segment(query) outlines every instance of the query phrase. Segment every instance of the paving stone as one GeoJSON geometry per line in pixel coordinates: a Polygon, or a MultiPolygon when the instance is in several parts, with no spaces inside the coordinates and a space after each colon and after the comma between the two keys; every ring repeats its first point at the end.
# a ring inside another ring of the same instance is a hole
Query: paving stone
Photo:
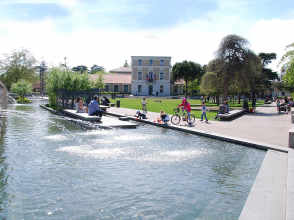
{"type": "Polygon", "coordinates": [[[285,219],[285,193],[276,193],[265,191],[260,190],[253,188],[252,187],[250,194],[250,195],[247,200],[241,214],[239,218],[239,220],[280,220],[285,219]]]}
{"type": "Polygon", "coordinates": [[[294,220],[294,192],[288,192],[287,195],[286,211],[286,220],[294,220]]]}

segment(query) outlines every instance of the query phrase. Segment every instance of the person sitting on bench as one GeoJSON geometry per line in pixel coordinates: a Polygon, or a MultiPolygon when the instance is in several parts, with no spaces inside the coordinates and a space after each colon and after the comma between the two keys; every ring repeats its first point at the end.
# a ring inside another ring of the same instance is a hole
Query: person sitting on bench
{"type": "Polygon", "coordinates": [[[78,97],[76,102],[75,105],[75,106],[77,113],[85,113],[86,111],[86,109],[84,109],[83,102],[81,98],[82,97],[78,97]]]}
{"type": "Polygon", "coordinates": [[[96,95],[95,94],[94,98],[89,105],[89,107],[88,112],[90,116],[98,116],[102,117],[103,112],[100,108],[98,104],[98,96],[96,95]]]}
{"type": "Polygon", "coordinates": [[[109,100],[107,97],[103,96],[102,100],[101,98],[102,105],[106,105],[111,102],[109,100]]]}

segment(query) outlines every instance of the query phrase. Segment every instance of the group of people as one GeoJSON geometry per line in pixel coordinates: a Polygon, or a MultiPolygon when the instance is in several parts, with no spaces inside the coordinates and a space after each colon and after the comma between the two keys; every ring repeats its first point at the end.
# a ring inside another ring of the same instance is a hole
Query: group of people
{"type": "Polygon", "coordinates": [[[288,99],[283,100],[283,104],[280,99],[277,99],[276,101],[277,109],[277,113],[280,113],[283,105],[285,112],[285,113],[289,114],[288,113],[293,105],[294,104],[292,98],[290,97],[286,98],[288,99]]]}
{"type": "MultiPolygon", "coordinates": [[[[187,99],[183,99],[182,102],[177,108],[181,108],[183,115],[184,118],[186,115],[189,125],[192,125],[190,114],[191,110],[192,110],[190,104],[187,99]],[[187,116],[186,113],[187,111],[187,116]]],[[[207,123],[208,121],[206,114],[207,110],[209,113],[209,109],[205,106],[205,102],[203,100],[201,110],[202,112],[200,121],[203,121],[203,117],[205,117],[206,121],[207,123]]],[[[166,124],[170,119],[169,115],[167,114],[162,110],[160,112],[160,120],[166,124]]],[[[142,119],[147,119],[147,116],[139,111],[137,111],[135,117],[142,119]]],[[[144,97],[142,101],[141,100],[142,108],[146,107],[146,103],[147,105],[148,103],[144,97]]]]}
{"type": "Polygon", "coordinates": [[[89,115],[90,116],[97,116],[102,117],[103,112],[104,111],[100,109],[99,104],[99,99],[97,95],[94,96],[92,101],[91,102],[91,97],[90,94],[86,101],[86,108],[84,107],[83,102],[81,98],[82,97],[78,97],[75,104],[76,110],[79,113],[86,113],[86,111],[89,115]]]}

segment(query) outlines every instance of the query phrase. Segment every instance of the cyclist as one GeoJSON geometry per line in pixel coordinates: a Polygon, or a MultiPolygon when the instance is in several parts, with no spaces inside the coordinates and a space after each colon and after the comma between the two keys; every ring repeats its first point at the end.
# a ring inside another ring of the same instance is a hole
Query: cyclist
{"type": "Polygon", "coordinates": [[[142,105],[142,109],[146,108],[145,109],[145,111],[147,111],[146,104],[148,104],[148,103],[144,97],[141,103],[142,105]]]}
{"type": "Polygon", "coordinates": [[[188,111],[187,112],[188,119],[189,121],[189,125],[192,125],[190,116],[191,108],[189,102],[188,103],[187,99],[183,99],[182,102],[182,104],[181,104],[176,108],[180,108],[182,106],[184,106],[180,109],[182,109],[183,113],[183,116],[185,116],[185,112],[184,110],[188,111]]]}

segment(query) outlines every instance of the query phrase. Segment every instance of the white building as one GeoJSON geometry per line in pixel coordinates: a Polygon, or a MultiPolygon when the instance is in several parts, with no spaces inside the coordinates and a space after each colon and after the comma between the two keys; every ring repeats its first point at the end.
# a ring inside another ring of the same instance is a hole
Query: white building
{"type": "Polygon", "coordinates": [[[132,70],[132,83],[131,92],[134,96],[135,94],[142,95],[151,95],[155,92],[162,96],[166,96],[170,95],[171,87],[171,81],[170,77],[171,73],[171,57],[159,56],[131,56],[132,70]]]}

